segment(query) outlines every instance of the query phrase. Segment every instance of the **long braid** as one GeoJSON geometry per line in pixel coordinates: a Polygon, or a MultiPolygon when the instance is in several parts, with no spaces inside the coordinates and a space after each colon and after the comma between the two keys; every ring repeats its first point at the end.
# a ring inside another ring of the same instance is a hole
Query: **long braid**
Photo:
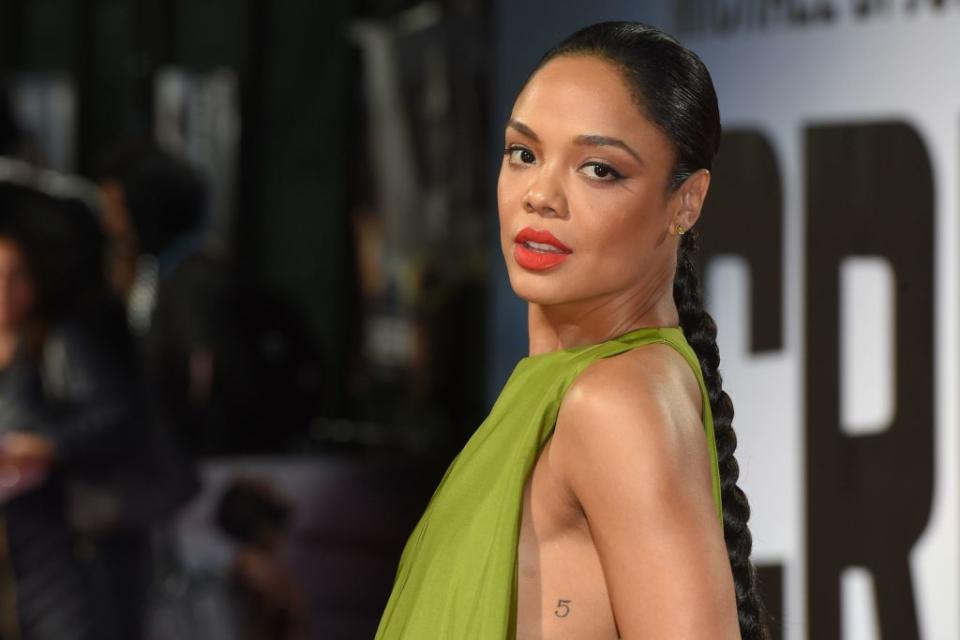
{"type": "Polygon", "coordinates": [[[719,371],[719,352],[716,340],[716,326],[712,317],[704,308],[700,281],[693,255],[698,248],[696,233],[692,229],[681,236],[674,286],[675,303],[679,312],[680,324],[687,340],[698,356],[709,397],[713,417],[721,484],[721,496],[723,507],[724,534],[734,580],[740,629],[743,640],[767,640],[769,633],[766,623],[766,614],[758,590],[756,571],[750,560],[752,537],[747,524],[750,514],[749,503],[743,491],[737,486],[739,467],[734,454],[737,444],[737,437],[732,425],[734,410],[730,397],[722,388],[722,377],[719,371]]]}

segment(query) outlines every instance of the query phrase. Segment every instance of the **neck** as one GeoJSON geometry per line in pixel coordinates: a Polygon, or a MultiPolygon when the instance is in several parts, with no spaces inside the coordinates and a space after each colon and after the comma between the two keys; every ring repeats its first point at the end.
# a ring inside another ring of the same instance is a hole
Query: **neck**
{"type": "Polygon", "coordinates": [[[595,299],[553,305],[529,304],[528,315],[530,355],[599,343],[619,336],[636,329],[648,327],[679,326],[679,316],[673,297],[673,284],[671,280],[657,288],[652,295],[648,292],[638,292],[620,293],[595,299]]]}

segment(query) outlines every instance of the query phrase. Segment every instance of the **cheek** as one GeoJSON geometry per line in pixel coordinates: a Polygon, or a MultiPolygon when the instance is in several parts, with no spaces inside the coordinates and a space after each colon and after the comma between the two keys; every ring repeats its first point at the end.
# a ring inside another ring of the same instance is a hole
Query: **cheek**
{"type": "Polygon", "coordinates": [[[503,222],[506,210],[505,209],[505,187],[503,170],[501,169],[498,178],[496,196],[497,194],[497,199],[498,215],[501,222],[503,222]]]}
{"type": "MultiPolygon", "coordinates": [[[[595,257],[606,258],[621,258],[628,254],[636,255],[642,253],[653,240],[652,236],[655,232],[659,216],[657,210],[649,203],[625,192],[595,194],[578,209],[589,213],[581,217],[583,238],[591,248],[591,252],[595,257]]],[[[613,267],[618,266],[615,259],[609,261],[613,267]]]]}
{"type": "Polygon", "coordinates": [[[510,222],[517,213],[519,209],[519,198],[520,200],[518,181],[507,169],[502,168],[499,175],[497,186],[497,196],[498,214],[502,239],[506,242],[508,236],[512,230],[510,222]]]}
{"type": "Polygon", "coordinates": [[[584,251],[579,266],[577,279],[581,286],[611,290],[625,289],[635,285],[657,270],[654,265],[660,260],[660,248],[665,217],[663,203],[653,198],[645,198],[621,190],[619,194],[611,193],[598,197],[595,193],[588,205],[590,216],[580,216],[583,221],[578,234],[584,251]]]}

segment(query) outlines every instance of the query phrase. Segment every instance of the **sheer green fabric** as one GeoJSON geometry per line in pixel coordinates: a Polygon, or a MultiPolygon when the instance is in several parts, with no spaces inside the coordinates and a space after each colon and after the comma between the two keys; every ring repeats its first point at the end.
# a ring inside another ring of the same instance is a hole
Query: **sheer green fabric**
{"type": "Polygon", "coordinates": [[[515,637],[517,553],[524,486],[541,450],[553,432],[561,401],[570,384],[591,362],[651,343],[665,343],[677,349],[690,364],[699,382],[703,399],[703,420],[712,467],[713,497],[722,523],[720,480],[710,403],[697,356],[678,327],[650,327],[637,329],[605,342],[524,357],[517,364],[486,419],[449,466],[403,550],[392,591],[379,625],[376,640],[482,639],[503,640],[515,637]]]}

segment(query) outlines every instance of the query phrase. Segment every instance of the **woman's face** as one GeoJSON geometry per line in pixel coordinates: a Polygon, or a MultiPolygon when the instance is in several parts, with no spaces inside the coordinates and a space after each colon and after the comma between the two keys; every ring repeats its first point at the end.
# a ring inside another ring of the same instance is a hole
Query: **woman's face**
{"type": "Polygon", "coordinates": [[[679,196],[667,189],[676,154],[669,139],[647,119],[630,94],[616,66],[599,58],[585,55],[555,57],[535,73],[516,100],[505,134],[505,150],[498,181],[498,200],[501,244],[513,290],[524,300],[544,305],[586,301],[633,300],[672,285],[677,244],[670,228],[679,207],[679,196]]]}
{"type": "Polygon", "coordinates": [[[17,331],[27,319],[32,309],[34,301],[34,284],[24,255],[18,243],[8,238],[0,238],[0,331],[17,331]]]}

